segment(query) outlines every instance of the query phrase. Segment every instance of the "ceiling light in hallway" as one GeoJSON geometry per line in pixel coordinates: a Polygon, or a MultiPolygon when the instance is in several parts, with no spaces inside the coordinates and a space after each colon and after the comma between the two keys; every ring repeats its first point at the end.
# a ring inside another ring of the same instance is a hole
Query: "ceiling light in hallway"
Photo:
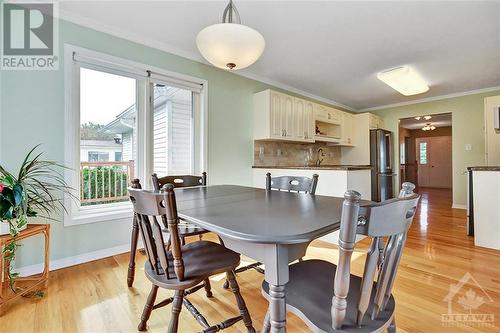
{"type": "Polygon", "coordinates": [[[232,1],[230,0],[223,13],[222,23],[211,25],[205,28],[199,32],[196,38],[196,43],[199,50],[205,59],[217,67],[232,70],[241,69],[249,66],[259,59],[262,54],[265,47],[265,41],[262,35],[257,31],[252,28],[241,24],[241,20],[238,12],[232,1]]]}
{"type": "Polygon", "coordinates": [[[421,129],[424,131],[429,131],[429,130],[431,131],[436,129],[436,127],[432,125],[430,124],[432,123],[428,123],[421,129]]]}

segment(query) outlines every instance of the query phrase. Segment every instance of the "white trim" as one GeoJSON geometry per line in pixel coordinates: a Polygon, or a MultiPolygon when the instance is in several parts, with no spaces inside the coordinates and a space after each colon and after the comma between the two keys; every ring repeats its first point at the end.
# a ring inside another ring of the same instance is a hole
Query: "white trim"
{"type": "Polygon", "coordinates": [[[452,206],[452,208],[457,209],[461,209],[465,210],[467,209],[467,205],[453,203],[452,206]]]}
{"type": "MultiPolygon", "coordinates": [[[[49,270],[51,271],[76,265],[100,259],[120,254],[125,253],[130,251],[130,244],[125,244],[113,247],[94,251],[81,254],[75,256],[62,258],[49,261],[49,270]]],[[[16,272],[20,273],[21,276],[28,276],[40,273],[43,269],[43,263],[20,267],[15,269],[16,272]]]]}
{"type": "MultiPolygon", "coordinates": [[[[191,52],[182,50],[170,44],[151,39],[132,33],[123,31],[97,21],[63,10],[59,10],[60,18],[76,24],[121,38],[146,46],[197,62],[216,68],[210,64],[196,52],[191,52]]],[[[307,97],[320,102],[343,108],[349,111],[357,111],[356,109],[330,99],[319,96],[314,94],[288,85],[280,82],[275,81],[247,71],[230,72],[230,73],[271,85],[275,87],[307,97]]]]}
{"type": "Polygon", "coordinates": [[[461,92],[431,97],[405,102],[390,104],[379,106],[362,109],[357,112],[365,112],[383,109],[416,104],[434,101],[452,98],[477,94],[495,91],[500,90],[500,86],[491,87],[461,92]]]}
{"type": "Polygon", "coordinates": [[[259,75],[251,73],[247,71],[243,70],[238,72],[230,72],[237,75],[238,75],[257,81],[270,85],[274,87],[282,89],[289,92],[295,93],[302,96],[315,100],[317,102],[322,102],[330,105],[331,106],[336,106],[352,112],[360,112],[354,108],[333,100],[319,96],[314,94],[291,86],[259,75]]]}

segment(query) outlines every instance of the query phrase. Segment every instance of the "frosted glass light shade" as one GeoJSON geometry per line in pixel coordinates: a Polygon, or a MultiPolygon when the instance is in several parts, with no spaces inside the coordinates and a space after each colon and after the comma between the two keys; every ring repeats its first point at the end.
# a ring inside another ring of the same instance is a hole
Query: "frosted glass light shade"
{"type": "Polygon", "coordinates": [[[415,70],[408,66],[404,66],[382,72],[377,74],[378,79],[385,83],[397,91],[406,96],[410,96],[426,92],[430,89],[429,88],[426,82],[422,78],[415,70]]]}
{"type": "Polygon", "coordinates": [[[244,25],[232,23],[221,23],[206,27],[197,34],[196,41],[197,47],[205,59],[217,67],[225,69],[241,69],[249,66],[259,59],[262,54],[265,47],[265,41],[262,35],[254,29],[244,25]]]}

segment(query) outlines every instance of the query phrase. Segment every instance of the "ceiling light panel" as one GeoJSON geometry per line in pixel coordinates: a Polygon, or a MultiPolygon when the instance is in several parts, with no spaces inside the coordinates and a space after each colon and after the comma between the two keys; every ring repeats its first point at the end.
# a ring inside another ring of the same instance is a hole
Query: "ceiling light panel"
{"type": "Polygon", "coordinates": [[[405,96],[409,96],[423,93],[428,91],[429,87],[423,79],[415,70],[408,66],[401,66],[393,69],[378,73],[377,78],[405,96]]]}

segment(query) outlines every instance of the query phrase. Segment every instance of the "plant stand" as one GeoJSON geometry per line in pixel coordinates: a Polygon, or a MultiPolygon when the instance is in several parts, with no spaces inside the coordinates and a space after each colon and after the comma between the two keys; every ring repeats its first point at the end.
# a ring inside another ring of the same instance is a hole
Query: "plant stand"
{"type": "Polygon", "coordinates": [[[50,224],[28,224],[27,228],[18,234],[16,240],[19,241],[33,236],[42,234],[44,236],[45,244],[44,267],[41,273],[25,277],[18,277],[15,282],[15,287],[19,287],[23,289],[15,293],[10,289],[8,275],[8,263],[3,257],[3,247],[13,241],[11,235],[1,235],[0,238],[0,316],[2,315],[4,306],[8,302],[31,293],[38,291],[47,287],[48,282],[49,264],[50,224]]]}

